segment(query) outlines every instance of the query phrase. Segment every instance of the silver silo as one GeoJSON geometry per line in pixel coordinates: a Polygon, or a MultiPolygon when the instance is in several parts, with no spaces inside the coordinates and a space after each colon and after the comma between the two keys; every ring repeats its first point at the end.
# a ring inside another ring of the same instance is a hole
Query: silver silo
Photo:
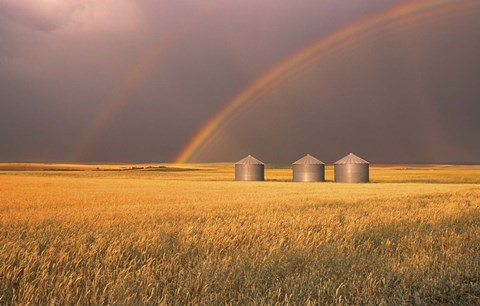
{"type": "Polygon", "coordinates": [[[264,163],[256,159],[250,155],[249,155],[235,164],[235,181],[264,181],[264,163]]]}
{"type": "Polygon", "coordinates": [[[292,164],[293,172],[293,182],[321,182],[325,180],[325,164],[321,161],[317,159],[309,154],[308,154],[292,164]]]}
{"type": "Polygon", "coordinates": [[[369,182],[369,162],[366,161],[352,153],[334,163],[334,170],[335,182],[354,183],[364,183],[369,182]]]}

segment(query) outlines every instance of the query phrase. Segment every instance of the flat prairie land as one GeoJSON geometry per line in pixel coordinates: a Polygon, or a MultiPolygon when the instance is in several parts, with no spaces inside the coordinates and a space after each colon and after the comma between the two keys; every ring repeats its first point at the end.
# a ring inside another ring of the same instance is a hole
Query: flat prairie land
{"type": "Polygon", "coordinates": [[[372,167],[370,184],[333,184],[333,170],[327,166],[326,183],[291,183],[291,170],[287,167],[266,167],[266,182],[234,182],[232,164],[160,165],[96,165],[0,164],[0,305],[7,304],[166,304],[170,305],[199,304],[207,305],[230,304],[315,304],[328,305],[371,304],[480,305],[480,166],[424,165],[389,165],[372,167]]]}

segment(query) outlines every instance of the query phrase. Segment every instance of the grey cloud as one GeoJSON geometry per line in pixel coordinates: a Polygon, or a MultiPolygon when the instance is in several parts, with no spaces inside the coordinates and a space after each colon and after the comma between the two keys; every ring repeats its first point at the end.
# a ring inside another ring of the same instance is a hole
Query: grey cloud
{"type": "Polygon", "coordinates": [[[3,27],[18,25],[34,30],[41,31],[52,31],[63,25],[77,9],[79,9],[83,4],[73,1],[50,1],[50,2],[26,0],[20,1],[5,0],[0,3],[0,18],[4,23],[3,27]]]}
{"type": "MultiPolygon", "coordinates": [[[[115,95],[150,50],[158,49],[157,56],[137,87],[125,96],[125,106],[116,109],[106,129],[98,133],[86,161],[170,161],[199,127],[226,103],[259,75],[302,47],[316,41],[336,29],[401,1],[362,0],[354,3],[334,0],[324,1],[259,1],[180,1],[134,0],[72,1],[73,6],[62,8],[60,0],[52,8],[37,12],[28,6],[23,11],[11,6],[0,10],[0,160],[75,161],[77,148],[100,111],[115,95]]],[[[353,54],[339,54],[319,62],[310,71],[287,83],[227,126],[218,139],[211,143],[199,160],[234,160],[244,153],[258,151],[266,161],[287,162],[308,151],[324,153],[327,161],[354,145],[370,159],[381,161],[472,161],[480,149],[466,140],[478,126],[473,119],[478,111],[475,103],[480,95],[474,88],[476,65],[472,59],[480,48],[472,41],[473,33],[467,30],[479,25],[462,15],[453,21],[459,25],[439,39],[428,40],[412,37],[386,34],[375,43],[366,43],[353,54]],[[431,128],[425,128],[421,118],[427,109],[432,111],[431,128]],[[444,136],[428,141],[427,133],[438,133],[444,136]],[[447,48],[439,45],[447,39],[456,42],[447,48]],[[419,48],[403,47],[402,41],[417,44],[419,48]],[[457,98],[462,103],[457,108],[450,102],[457,98]],[[450,143],[455,144],[459,151],[447,150],[450,143]],[[357,131],[365,131],[360,139],[354,136],[357,131]],[[428,109],[421,105],[434,105],[428,109]]],[[[418,26],[427,34],[439,35],[439,31],[418,26]]]]}

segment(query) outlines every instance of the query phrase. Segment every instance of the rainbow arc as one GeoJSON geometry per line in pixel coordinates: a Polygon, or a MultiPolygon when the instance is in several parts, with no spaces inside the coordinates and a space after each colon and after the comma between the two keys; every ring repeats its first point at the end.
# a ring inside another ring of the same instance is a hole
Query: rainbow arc
{"type": "Polygon", "coordinates": [[[470,0],[425,0],[421,1],[413,1],[393,7],[342,28],[314,43],[302,49],[262,74],[243,90],[229,101],[199,129],[184,147],[175,159],[175,163],[184,163],[193,161],[231,119],[249,107],[261,98],[299,73],[323,56],[353,45],[358,42],[379,32],[390,25],[395,26],[407,26],[419,20],[425,20],[455,11],[464,9],[475,3],[470,0]]]}

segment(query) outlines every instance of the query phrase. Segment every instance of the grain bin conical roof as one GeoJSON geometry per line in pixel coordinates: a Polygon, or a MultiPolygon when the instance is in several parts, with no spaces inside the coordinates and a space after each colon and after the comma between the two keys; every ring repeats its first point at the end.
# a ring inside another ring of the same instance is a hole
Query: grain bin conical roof
{"type": "Polygon", "coordinates": [[[352,153],[349,153],[348,155],[334,163],[335,165],[348,164],[369,164],[369,162],[359,157],[352,153]]]}
{"type": "Polygon", "coordinates": [[[259,165],[263,165],[264,163],[255,158],[250,155],[247,156],[247,157],[237,162],[236,164],[241,165],[251,165],[255,164],[259,165]]]}
{"type": "Polygon", "coordinates": [[[308,154],[305,156],[293,163],[295,165],[313,165],[317,164],[324,165],[324,163],[316,158],[312,156],[309,154],[308,154]]]}

